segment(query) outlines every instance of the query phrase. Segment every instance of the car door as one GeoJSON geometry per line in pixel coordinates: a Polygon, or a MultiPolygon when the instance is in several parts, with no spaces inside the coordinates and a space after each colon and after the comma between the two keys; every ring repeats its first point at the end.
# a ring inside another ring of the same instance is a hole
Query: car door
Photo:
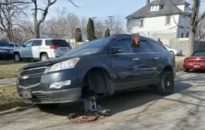
{"type": "Polygon", "coordinates": [[[163,70],[164,65],[166,62],[167,49],[160,43],[157,42],[151,39],[148,39],[148,43],[152,51],[154,52],[152,56],[153,66],[154,67],[156,71],[155,72],[155,77],[159,77],[158,76],[161,72],[162,68],[163,70]]]}
{"type": "Polygon", "coordinates": [[[137,78],[137,84],[140,86],[149,85],[155,82],[155,77],[154,79],[156,72],[156,67],[153,60],[155,56],[155,52],[153,52],[149,45],[148,41],[144,38],[141,38],[139,45],[134,47],[135,57],[137,64],[136,70],[137,74],[138,74],[136,78],[137,78]]]}
{"type": "Polygon", "coordinates": [[[27,42],[20,48],[20,56],[23,58],[31,58],[32,56],[32,40],[27,42]]]}
{"type": "Polygon", "coordinates": [[[35,59],[40,58],[40,49],[42,48],[40,48],[42,44],[42,40],[33,40],[32,45],[32,58],[37,58],[35,59]]]}
{"type": "Polygon", "coordinates": [[[110,54],[111,63],[111,67],[117,77],[116,84],[116,90],[126,89],[131,88],[136,86],[136,78],[138,74],[137,73],[137,60],[131,44],[131,37],[125,37],[119,39],[113,40],[111,46],[108,48],[117,48],[121,50],[119,53],[114,54],[110,54]]]}

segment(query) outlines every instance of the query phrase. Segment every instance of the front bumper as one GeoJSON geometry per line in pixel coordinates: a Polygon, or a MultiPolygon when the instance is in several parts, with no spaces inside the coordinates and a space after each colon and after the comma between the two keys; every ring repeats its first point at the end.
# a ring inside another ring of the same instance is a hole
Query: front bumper
{"type": "Polygon", "coordinates": [[[42,75],[34,74],[32,73],[36,73],[39,69],[38,69],[31,70],[33,69],[29,70],[26,74],[20,75],[20,76],[17,81],[17,89],[20,96],[24,99],[25,103],[34,104],[41,104],[62,103],[66,103],[78,101],[81,99],[81,92],[82,74],[75,71],[74,69],[61,71],[50,73],[43,73],[42,75]],[[53,83],[58,83],[55,87],[51,87],[53,83]],[[36,80],[39,81],[36,85],[36,80]],[[31,85],[32,84],[35,80],[35,84],[31,85]],[[68,81],[64,83],[65,84],[62,84],[64,81],[68,81]],[[59,89],[59,82],[61,86],[59,89]],[[68,82],[69,81],[70,81],[69,85],[68,82]]]}
{"type": "Polygon", "coordinates": [[[3,58],[12,58],[13,57],[13,53],[1,53],[0,51],[0,57],[3,58]]]}
{"type": "MultiPolygon", "coordinates": [[[[78,101],[81,99],[81,88],[74,88],[72,89],[59,90],[51,91],[33,91],[29,92],[31,93],[31,98],[25,98],[23,97],[24,102],[28,104],[49,104],[62,103],[66,103],[78,101]]],[[[23,89],[20,93],[20,96],[22,96],[23,91],[24,93],[23,89]]],[[[28,91],[27,89],[26,91],[28,91]]]]}

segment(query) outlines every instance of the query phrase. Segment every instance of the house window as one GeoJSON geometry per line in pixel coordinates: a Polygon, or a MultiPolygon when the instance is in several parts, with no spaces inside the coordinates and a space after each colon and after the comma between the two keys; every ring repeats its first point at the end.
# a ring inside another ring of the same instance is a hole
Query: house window
{"type": "Polygon", "coordinates": [[[186,35],[187,39],[189,36],[189,32],[187,32],[186,35]]]}
{"type": "Polygon", "coordinates": [[[144,20],[142,19],[140,19],[139,23],[139,27],[143,27],[144,25],[144,20]]]}
{"type": "Polygon", "coordinates": [[[166,16],[165,26],[166,25],[170,25],[171,21],[171,16],[166,16]]]}
{"type": "Polygon", "coordinates": [[[184,33],[181,33],[181,38],[185,37],[184,36],[184,33]]]}
{"type": "Polygon", "coordinates": [[[151,11],[159,11],[160,7],[159,5],[155,5],[151,6],[151,11]]]}

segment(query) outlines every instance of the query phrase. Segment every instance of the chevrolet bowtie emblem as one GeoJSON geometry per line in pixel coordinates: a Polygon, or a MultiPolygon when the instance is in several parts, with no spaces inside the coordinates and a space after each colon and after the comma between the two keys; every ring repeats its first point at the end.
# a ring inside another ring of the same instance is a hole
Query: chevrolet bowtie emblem
{"type": "Polygon", "coordinates": [[[22,76],[21,79],[25,79],[24,80],[29,78],[29,76],[22,76]]]}

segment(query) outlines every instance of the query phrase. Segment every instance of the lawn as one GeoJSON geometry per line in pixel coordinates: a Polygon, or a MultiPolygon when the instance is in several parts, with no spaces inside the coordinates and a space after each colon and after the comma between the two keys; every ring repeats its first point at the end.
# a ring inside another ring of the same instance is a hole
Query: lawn
{"type": "Polygon", "coordinates": [[[0,61],[0,79],[7,78],[12,78],[17,76],[17,73],[19,70],[21,68],[28,63],[20,63],[12,61],[0,61]]]}
{"type": "Polygon", "coordinates": [[[25,105],[22,100],[18,95],[17,92],[16,87],[2,87],[4,88],[0,88],[0,111],[2,111],[14,108],[25,106],[25,105]]]}

